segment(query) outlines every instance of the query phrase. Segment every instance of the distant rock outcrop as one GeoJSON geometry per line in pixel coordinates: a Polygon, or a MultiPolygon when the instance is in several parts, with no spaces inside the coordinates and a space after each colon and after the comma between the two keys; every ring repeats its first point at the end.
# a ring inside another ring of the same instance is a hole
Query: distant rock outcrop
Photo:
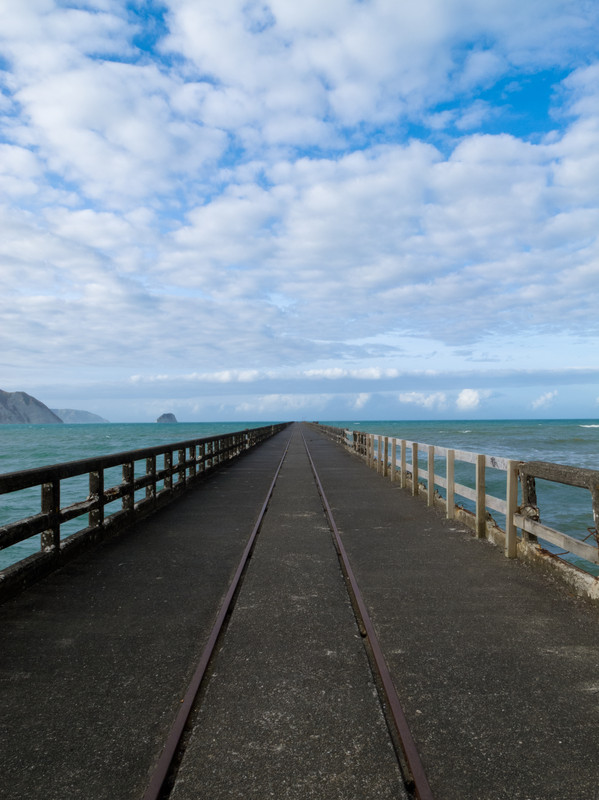
{"type": "Polygon", "coordinates": [[[7,392],[0,390],[0,424],[62,424],[63,420],[40,401],[24,392],[7,392]]]}
{"type": "Polygon", "coordinates": [[[156,422],[159,423],[177,423],[178,421],[173,413],[165,413],[160,415],[156,422]]]}
{"type": "Polygon", "coordinates": [[[51,409],[53,413],[57,415],[64,423],[72,424],[101,423],[108,423],[109,421],[96,414],[84,410],[64,409],[51,409]]]}

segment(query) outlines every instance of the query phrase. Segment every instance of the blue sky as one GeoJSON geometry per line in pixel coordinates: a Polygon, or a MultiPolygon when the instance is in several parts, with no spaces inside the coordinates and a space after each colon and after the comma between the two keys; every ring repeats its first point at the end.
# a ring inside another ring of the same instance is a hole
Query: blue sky
{"type": "Polygon", "coordinates": [[[0,3],[0,389],[28,391],[52,407],[86,408],[114,421],[149,421],[170,410],[181,420],[599,417],[599,3],[553,0],[326,0],[260,2],[252,0],[22,0],[0,3]]]}

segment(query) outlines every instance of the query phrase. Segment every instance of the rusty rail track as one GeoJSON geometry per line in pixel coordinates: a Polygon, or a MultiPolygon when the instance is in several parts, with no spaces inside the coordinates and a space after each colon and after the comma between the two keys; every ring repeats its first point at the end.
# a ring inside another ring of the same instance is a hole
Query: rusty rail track
{"type": "MultiPolygon", "coordinates": [[[[333,537],[359,627],[366,635],[371,663],[377,688],[382,687],[381,705],[389,711],[385,714],[396,749],[398,744],[401,749],[397,754],[406,789],[416,800],[434,800],[419,754],[397,694],[379,642],[350,563],[307,443],[302,433],[302,439],[312,472],[333,537]]],[[[186,692],[159,759],[153,772],[142,800],[165,800],[168,796],[176,778],[177,759],[189,719],[196,702],[220,637],[224,634],[226,621],[232,612],[234,603],[278,478],[288,452],[291,440],[290,436],[287,443],[232,581],[226,594],[207,642],[186,692]]]]}
{"type": "Polygon", "coordinates": [[[307,443],[302,433],[302,438],[327,519],[332,533],[346,579],[347,586],[358,620],[360,628],[365,632],[376,673],[377,683],[382,686],[391,722],[398,741],[403,751],[412,779],[415,796],[420,800],[433,800],[433,795],[418,751],[404,713],[388,667],[366,606],[352,568],[339,531],[307,443]]]}
{"type": "Polygon", "coordinates": [[[195,671],[187,689],[161,755],[154,770],[147,789],[143,796],[143,800],[156,800],[165,795],[163,791],[168,776],[173,766],[175,757],[183,736],[185,728],[218,640],[231,609],[264,517],[278,477],[287,453],[291,439],[289,439],[279,463],[231,583],[226,594],[195,671]]]}

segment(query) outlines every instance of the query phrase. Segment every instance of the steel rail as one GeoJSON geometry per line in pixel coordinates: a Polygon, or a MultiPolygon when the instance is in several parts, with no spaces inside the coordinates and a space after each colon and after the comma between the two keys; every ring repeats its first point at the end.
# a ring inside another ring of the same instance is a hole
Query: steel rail
{"type": "Polygon", "coordinates": [[[417,800],[434,800],[432,792],[418,751],[404,713],[380,644],[350,563],[332,512],[303,432],[302,437],[306,451],[322,502],[343,566],[349,584],[349,588],[360,617],[360,621],[366,634],[394,725],[413,779],[417,800]]]}
{"type": "Polygon", "coordinates": [[[182,738],[184,730],[223,626],[253,547],[274,490],[275,485],[290,445],[291,437],[287,441],[286,446],[242,556],[214,624],[193,676],[189,684],[174,722],[169,732],[166,743],[154,770],[147,788],[143,796],[143,800],[158,800],[182,738]]]}

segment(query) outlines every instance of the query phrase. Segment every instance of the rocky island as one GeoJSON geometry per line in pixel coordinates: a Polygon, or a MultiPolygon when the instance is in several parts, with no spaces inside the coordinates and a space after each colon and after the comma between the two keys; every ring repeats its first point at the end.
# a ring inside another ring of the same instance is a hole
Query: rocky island
{"type": "Polygon", "coordinates": [[[159,423],[177,423],[178,421],[173,413],[165,413],[160,415],[156,422],[159,423]]]}

